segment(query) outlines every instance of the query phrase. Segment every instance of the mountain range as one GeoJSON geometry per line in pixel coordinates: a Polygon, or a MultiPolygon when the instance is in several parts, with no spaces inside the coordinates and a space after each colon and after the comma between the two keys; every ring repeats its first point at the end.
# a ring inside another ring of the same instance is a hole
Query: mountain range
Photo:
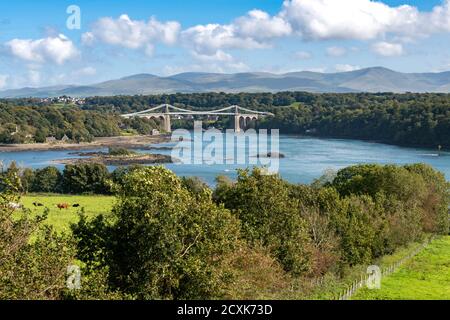
{"type": "Polygon", "coordinates": [[[171,93],[218,92],[265,92],[296,91],[340,93],[359,92],[394,92],[398,93],[409,92],[435,92],[450,93],[450,72],[432,73],[403,73],[380,67],[374,67],[354,71],[337,73],[322,73],[305,71],[280,74],[276,74],[264,72],[256,72],[229,74],[192,72],[163,77],[150,74],[140,74],[90,85],[65,85],[37,88],[25,88],[0,91],[0,98],[39,97],[52,97],[65,95],[75,97],[127,95],[139,95],[171,93]]]}

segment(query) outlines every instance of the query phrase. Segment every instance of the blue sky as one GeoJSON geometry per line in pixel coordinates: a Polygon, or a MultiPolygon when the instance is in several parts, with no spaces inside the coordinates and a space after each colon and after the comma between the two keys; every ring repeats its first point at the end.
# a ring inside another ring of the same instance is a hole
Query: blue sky
{"type": "Polygon", "coordinates": [[[382,66],[405,72],[437,72],[450,70],[450,0],[386,0],[382,1],[360,0],[181,0],[149,1],[93,0],[89,1],[19,0],[15,2],[0,2],[0,89],[67,84],[88,84],[138,73],[165,75],[191,71],[234,72],[267,71],[277,73],[306,70],[325,72],[349,71],[363,67],[382,66]],[[80,7],[80,29],[67,29],[66,22],[69,16],[65,11],[70,4],[80,7]]]}

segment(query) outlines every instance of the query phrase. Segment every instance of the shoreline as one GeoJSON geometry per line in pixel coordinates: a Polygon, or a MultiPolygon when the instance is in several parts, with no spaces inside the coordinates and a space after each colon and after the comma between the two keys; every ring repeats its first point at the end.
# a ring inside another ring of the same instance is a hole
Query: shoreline
{"type": "Polygon", "coordinates": [[[78,150],[89,150],[101,148],[117,147],[121,147],[129,149],[138,149],[146,146],[150,144],[155,144],[169,142],[170,138],[164,135],[158,136],[145,136],[142,135],[138,136],[128,136],[102,137],[94,138],[93,142],[76,144],[77,143],[61,143],[53,144],[45,143],[23,144],[0,144],[0,153],[36,151],[55,151],[78,150]]]}

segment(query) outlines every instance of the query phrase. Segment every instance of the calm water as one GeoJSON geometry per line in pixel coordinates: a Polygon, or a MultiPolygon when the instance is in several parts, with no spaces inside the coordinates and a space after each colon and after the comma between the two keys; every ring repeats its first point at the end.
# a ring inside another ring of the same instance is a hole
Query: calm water
{"type": "MultiPolygon", "coordinates": [[[[365,163],[397,164],[420,163],[428,163],[445,174],[447,179],[450,180],[450,153],[442,152],[439,157],[436,151],[414,148],[406,148],[381,144],[351,140],[325,139],[306,137],[280,135],[280,150],[286,157],[280,160],[280,173],[286,179],[295,183],[308,183],[322,175],[326,169],[339,169],[351,165],[365,163]]],[[[0,153],[0,160],[7,164],[14,159],[20,165],[25,167],[40,168],[50,165],[52,160],[79,157],[70,153],[74,151],[31,151],[29,152],[0,153]]],[[[235,170],[239,167],[243,168],[249,165],[204,165],[168,164],[167,167],[181,176],[196,176],[200,177],[209,184],[214,184],[215,176],[224,175],[234,178],[236,174],[235,170]]],[[[243,145],[239,145],[236,149],[247,150],[247,154],[257,154],[254,150],[243,145]]],[[[151,151],[139,150],[144,153],[156,153],[171,154],[169,150],[159,150],[151,151]]],[[[168,143],[157,146],[170,146],[174,144],[168,143]]],[[[105,151],[105,149],[96,149],[96,151],[105,151]]],[[[61,164],[56,167],[63,168],[61,164]]]]}

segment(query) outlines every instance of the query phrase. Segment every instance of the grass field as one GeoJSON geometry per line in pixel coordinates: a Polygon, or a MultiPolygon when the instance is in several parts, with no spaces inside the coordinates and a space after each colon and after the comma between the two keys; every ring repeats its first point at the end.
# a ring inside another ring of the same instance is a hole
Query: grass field
{"type": "Polygon", "coordinates": [[[446,236],[435,240],[427,247],[410,261],[405,264],[395,273],[383,279],[381,283],[381,289],[375,290],[362,289],[352,298],[355,300],[436,300],[434,299],[446,300],[450,300],[450,236],[446,236]]]}
{"type": "Polygon", "coordinates": [[[53,225],[57,231],[65,232],[70,231],[70,224],[78,222],[78,213],[83,207],[87,217],[93,217],[102,213],[109,213],[114,203],[114,197],[108,196],[92,196],[88,195],[84,196],[57,195],[47,194],[42,195],[33,194],[22,198],[21,202],[25,208],[30,209],[35,214],[42,214],[46,207],[50,209],[47,221],[47,223],[53,225]],[[71,205],[75,204],[79,204],[80,208],[75,208],[71,207],[67,210],[63,209],[61,210],[56,207],[60,203],[67,203],[71,205]],[[44,207],[34,207],[33,202],[43,203],[44,207]]]}

